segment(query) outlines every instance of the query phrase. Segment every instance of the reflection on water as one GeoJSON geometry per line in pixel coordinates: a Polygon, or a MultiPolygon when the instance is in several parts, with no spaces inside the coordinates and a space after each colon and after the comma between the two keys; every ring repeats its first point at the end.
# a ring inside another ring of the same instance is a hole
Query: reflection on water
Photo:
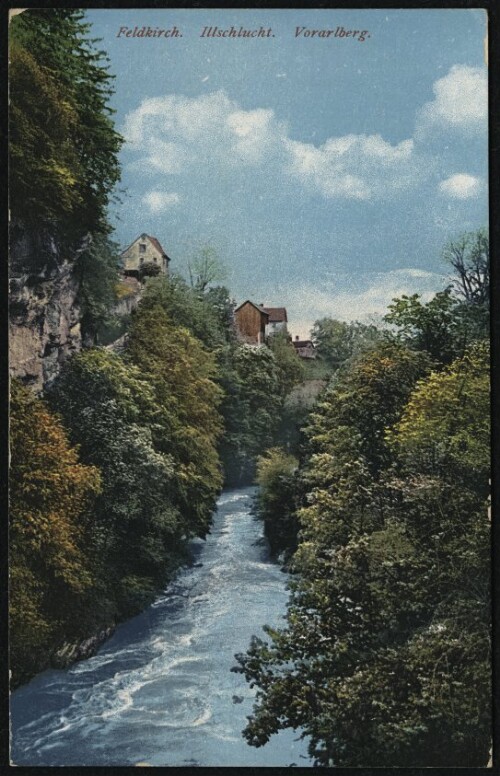
{"type": "Polygon", "coordinates": [[[265,766],[310,765],[306,745],[294,731],[282,731],[260,750],[247,745],[240,733],[253,706],[253,692],[240,674],[231,673],[235,653],[247,650],[251,634],[262,635],[262,624],[279,625],[287,604],[286,575],[268,557],[268,551],[262,539],[262,525],[250,513],[253,488],[223,492],[208,540],[193,542],[193,566],[183,570],[157,601],[142,614],[122,625],[96,655],[67,669],[46,671],[13,694],[11,704],[12,736],[11,760],[18,765],[78,765],[265,766]]]}

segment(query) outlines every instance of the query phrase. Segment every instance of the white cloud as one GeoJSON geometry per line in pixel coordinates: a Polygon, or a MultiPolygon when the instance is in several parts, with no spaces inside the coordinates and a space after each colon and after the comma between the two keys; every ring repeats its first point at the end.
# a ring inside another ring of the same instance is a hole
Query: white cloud
{"type": "Polygon", "coordinates": [[[258,109],[249,111],[238,110],[228,114],[226,122],[233,135],[231,138],[232,152],[238,162],[257,163],[274,151],[278,150],[277,146],[281,143],[283,128],[275,119],[274,111],[267,109],[258,109]]]}
{"type": "Polygon", "coordinates": [[[177,205],[180,201],[180,195],[174,192],[150,191],[141,199],[148,207],[153,214],[157,214],[164,211],[173,206],[177,205]]]}
{"type": "Polygon", "coordinates": [[[446,285],[448,279],[445,275],[414,268],[409,268],[380,273],[375,273],[371,276],[364,274],[363,280],[371,281],[370,286],[363,288],[352,287],[349,291],[338,292],[333,286],[320,290],[315,286],[301,286],[299,290],[285,288],[279,300],[295,313],[290,320],[289,327],[292,334],[307,337],[315,320],[324,317],[330,317],[341,320],[350,321],[357,320],[367,322],[373,319],[380,319],[387,311],[388,305],[397,297],[419,293],[426,303],[432,296],[446,285]]]}
{"type": "Polygon", "coordinates": [[[485,70],[481,68],[462,65],[453,65],[448,74],[434,83],[433,89],[435,96],[434,100],[425,104],[418,114],[417,119],[417,130],[420,134],[435,126],[439,128],[454,127],[462,130],[471,131],[487,128],[487,112],[488,108],[487,87],[487,75],[485,70]]]}
{"type": "Polygon", "coordinates": [[[175,95],[145,99],[138,108],[127,115],[123,132],[129,144],[129,150],[139,152],[140,158],[128,165],[135,170],[178,175],[192,169],[200,176],[204,173],[215,175],[245,167],[261,171],[268,182],[280,179],[285,187],[293,182],[327,198],[362,199],[388,196],[416,183],[425,165],[418,164],[411,138],[392,146],[379,135],[350,135],[328,138],[322,146],[292,140],[284,122],[278,121],[273,110],[262,108],[245,110],[222,91],[191,98],[175,95]]]}
{"type": "Polygon", "coordinates": [[[131,151],[138,150],[141,154],[140,160],[133,163],[133,167],[159,171],[169,174],[179,174],[191,166],[219,168],[239,165],[254,165],[260,163],[264,157],[278,151],[284,130],[271,109],[243,110],[222,91],[218,91],[192,98],[176,95],[144,99],[137,109],[127,114],[122,131],[131,151]]]}
{"type": "MultiPolygon", "coordinates": [[[[487,108],[486,73],[480,68],[456,65],[433,85],[435,98],[418,112],[415,137],[392,143],[377,134],[351,134],[329,137],[320,145],[294,140],[285,123],[279,120],[272,109],[260,107],[246,110],[222,90],[194,97],[174,95],[144,99],[137,109],[127,114],[122,132],[127,140],[127,149],[137,156],[128,167],[150,175],[191,175],[191,184],[196,177],[199,190],[215,178],[233,176],[235,187],[242,191],[250,184],[255,194],[266,193],[273,185],[288,191],[294,184],[298,191],[308,191],[326,198],[363,201],[387,199],[414,188],[434,174],[436,159],[424,150],[422,141],[431,127],[448,128],[453,126],[468,130],[486,125],[487,108]],[[243,179],[244,168],[252,172],[252,179],[243,179]]],[[[441,193],[463,198],[475,195],[474,184],[453,178],[441,184],[441,193]]]]}
{"type": "Polygon", "coordinates": [[[414,154],[414,145],[411,139],[405,140],[394,146],[383,140],[380,135],[352,135],[330,138],[319,148],[314,145],[288,140],[287,145],[290,154],[289,173],[303,183],[317,190],[328,198],[341,197],[362,200],[375,196],[386,196],[394,191],[403,189],[418,179],[418,170],[414,154]]]}
{"type": "Polygon", "coordinates": [[[480,193],[482,186],[480,178],[464,173],[457,173],[440,182],[439,187],[440,192],[450,197],[457,199],[468,199],[476,196],[480,193]]]}

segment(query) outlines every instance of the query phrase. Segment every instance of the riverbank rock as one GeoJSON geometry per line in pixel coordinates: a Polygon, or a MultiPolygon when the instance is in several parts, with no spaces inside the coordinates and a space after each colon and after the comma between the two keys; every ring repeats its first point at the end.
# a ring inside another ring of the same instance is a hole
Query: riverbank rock
{"type": "Polygon", "coordinates": [[[51,659],[51,665],[55,668],[65,668],[73,663],[93,656],[99,648],[114,632],[116,626],[111,626],[100,631],[96,634],[78,643],[64,643],[61,648],[55,652],[51,659]]]}

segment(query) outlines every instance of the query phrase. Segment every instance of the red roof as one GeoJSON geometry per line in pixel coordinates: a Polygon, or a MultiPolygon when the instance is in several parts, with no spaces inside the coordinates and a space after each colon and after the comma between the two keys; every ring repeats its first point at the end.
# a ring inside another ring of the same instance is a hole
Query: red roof
{"type": "Polygon", "coordinates": [[[270,307],[262,307],[262,309],[269,314],[269,323],[282,322],[287,322],[287,315],[286,308],[282,307],[278,307],[274,308],[270,307]]]}
{"type": "Polygon", "coordinates": [[[159,241],[156,237],[151,236],[147,235],[155,247],[160,251],[162,255],[169,259],[169,258],[164,250],[161,245],[159,241]]]}

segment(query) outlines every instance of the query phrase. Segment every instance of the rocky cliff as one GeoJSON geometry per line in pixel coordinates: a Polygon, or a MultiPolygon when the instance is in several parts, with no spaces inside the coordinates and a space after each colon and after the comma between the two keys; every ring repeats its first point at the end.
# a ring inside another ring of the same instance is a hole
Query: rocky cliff
{"type": "MultiPolygon", "coordinates": [[[[94,338],[82,331],[82,315],[78,300],[79,284],[74,268],[79,255],[89,246],[90,238],[85,239],[77,250],[65,256],[50,235],[32,231],[19,225],[11,228],[10,260],[9,337],[10,373],[38,392],[49,385],[59,373],[62,365],[71,354],[94,344],[94,338]]],[[[142,285],[136,278],[117,277],[117,301],[111,312],[117,321],[128,319],[141,299],[142,285]]],[[[120,351],[124,343],[123,327],[118,326],[116,347],[109,346],[120,351]]]]}
{"type": "MultiPolygon", "coordinates": [[[[18,225],[11,228],[10,261],[10,296],[9,305],[10,369],[11,375],[17,377],[37,390],[50,383],[57,375],[63,362],[74,352],[81,349],[80,311],[77,302],[78,284],[73,275],[74,263],[80,252],[76,250],[72,256],[62,256],[59,248],[48,234],[32,234],[26,229],[18,225]]],[[[82,244],[81,251],[87,246],[82,244]]]]}

